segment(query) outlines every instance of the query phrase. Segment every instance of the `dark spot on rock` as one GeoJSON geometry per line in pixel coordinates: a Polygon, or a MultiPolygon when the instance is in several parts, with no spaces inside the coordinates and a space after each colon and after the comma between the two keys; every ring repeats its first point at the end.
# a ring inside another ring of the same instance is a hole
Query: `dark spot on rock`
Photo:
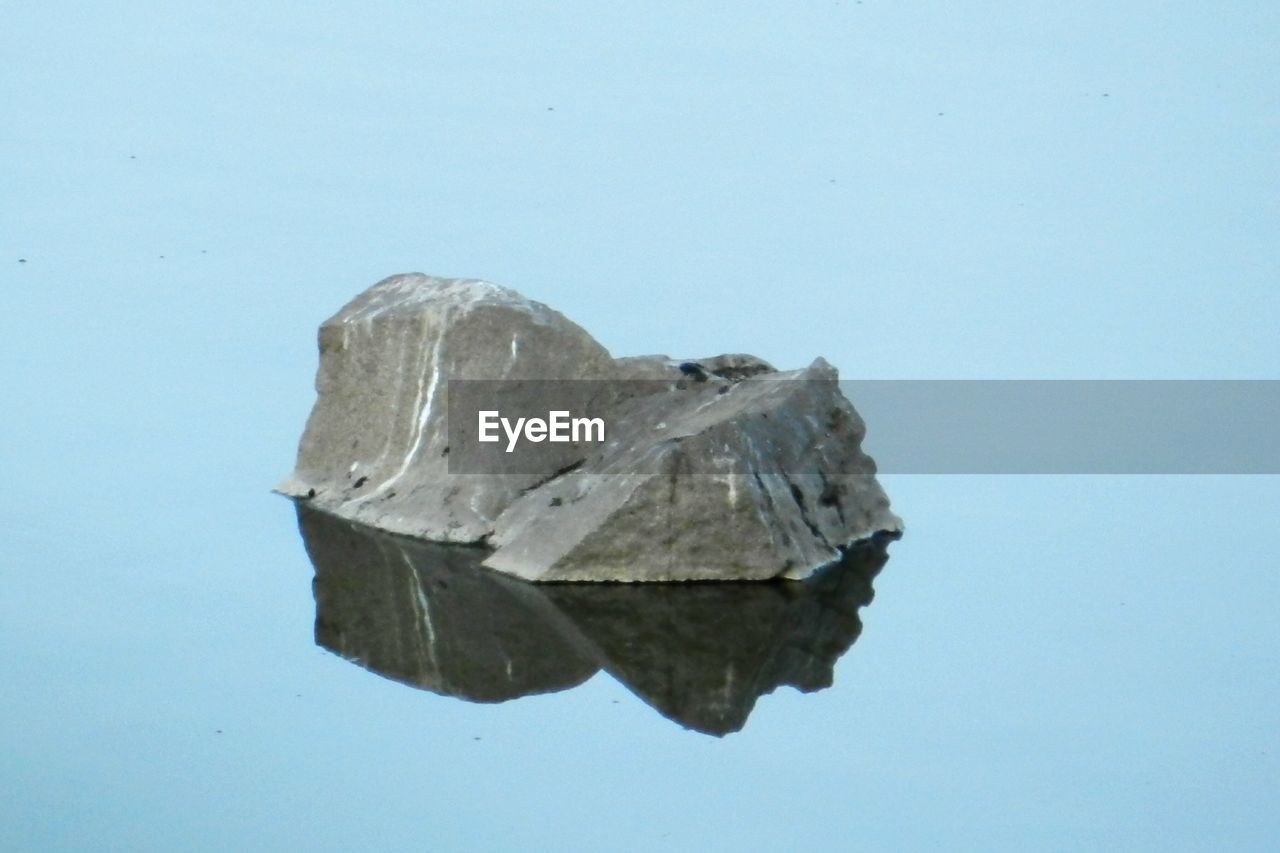
{"type": "Polygon", "coordinates": [[[313,499],[317,494],[315,488],[311,488],[307,490],[306,499],[313,499]]]}
{"type": "Polygon", "coordinates": [[[705,382],[707,379],[707,374],[704,368],[700,364],[693,362],[684,362],[679,365],[679,369],[683,375],[692,377],[696,382],[705,382]]]}
{"type": "Polygon", "coordinates": [[[729,392],[730,386],[726,385],[721,387],[717,390],[717,394],[725,394],[729,392]]]}
{"type": "Polygon", "coordinates": [[[718,357],[708,369],[712,375],[735,382],[758,375],[777,372],[774,368],[766,362],[749,356],[741,356],[728,355],[718,357]]]}
{"type": "Polygon", "coordinates": [[[793,498],[801,509],[805,509],[805,499],[802,491],[796,484],[792,483],[790,485],[790,490],[793,498]]]}
{"type": "Polygon", "coordinates": [[[450,451],[450,446],[446,445],[443,449],[441,453],[442,458],[449,455],[450,451]]]}
{"type": "Polygon", "coordinates": [[[360,476],[353,484],[353,488],[361,488],[367,481],[367,476],[360,476]]]}
{"type": "Polygon", "coordinates": [[[819,497],[819,504],[826,507],[834,506],[839,502],[840,490],[834,483],[827,483],[819,497]]]}
{"type": "Polygon", "coordinates": [[[554,497],[549,501],[549,506],[556,507],[561,506],[563,502],[561,497],[554,497]]]}

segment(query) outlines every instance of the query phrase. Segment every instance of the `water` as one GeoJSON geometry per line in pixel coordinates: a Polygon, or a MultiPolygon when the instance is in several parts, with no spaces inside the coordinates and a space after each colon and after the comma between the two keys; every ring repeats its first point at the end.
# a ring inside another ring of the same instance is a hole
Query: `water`
{"type": "MultiPolygon", "coordinates": [[[[3,488],[0,492],[0,681],[0,850],[684,849],[1271,849],[1280,828],[1280,629],[1277,625],[1280,479],[1248,476],[885,476],[882,482],[908,526],[856,609],[857,639],[831,662],[832,687],[805,693],[786,685],[760,696],[739,731],[717,736],[687,710],[725,668],[691,667],[690,691],[663,694],[651,664],[696,664],[681,645],[639,663],[619,653],[599,602],[530,603],[573,664],[527,684],[567,688],[479,704],[391,679],[334,652],[293,505],[267,491],[288,469],[313,393],[315,326],[361,287],[404,269],[492,278],[566,311],[618,354],[753,351],[788,369],[822,354],[851,378],[1276,378],[1280,264],[1275,234],[1274,8],[1085,4],[1053,9],[858,4],[599,8],[595,3],[524,10],[469,4],[193,9],[150,3],[108,13],[53,3],[7,12],[0,153],[8,183],[0,208],[3,488]]],[[[688,641],[768,684],[796,673],[746,641],[718,649],[695,630],[688,641]]],[[[760,608],[786,628],[789,611],[768,597],[760,608]]]]}
{"type": "MultiPolygon", "coordinates": [[[[596,660],[570,661],[571,647],[548,658],[564,672],[536,673],[538,688],[568,687],[496,704],[478,704],[416,688],[369,671],[334,653],[322,582],[313,598],[312,571],[289,503],[256,490],[226,491],[201,514],[182,508],[162,519],[87,532],[13,523],[3,611],[6,692],[5,773],[13,785],[3,820],[9,849],[349,848],[577,849],[842,847],[1087,847],[1264,849],[1276,830],[1278,683],[1274,520],[1280,489],[1275,478],[1005,477],[901,477],[887,484],[911,526],[874,582],[875,600],[859,611],[862,633],[834,667],[834,687],[806,694],[787,686],[761,697],[742,731],[717,738],[670,720],[637,672],[595,672],[596,660]]],[[[755,647],[735,644],[728,650],[751,662],[755,647]]],[[[521,622],[503,620],[507,631],[529,633],[521,622]]]]}

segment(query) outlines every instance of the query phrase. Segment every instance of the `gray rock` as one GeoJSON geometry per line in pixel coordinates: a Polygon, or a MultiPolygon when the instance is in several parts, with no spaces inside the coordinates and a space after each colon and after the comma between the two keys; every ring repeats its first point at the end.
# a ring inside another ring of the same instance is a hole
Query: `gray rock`
{"type": "Polygon", "coordinates": [[[687,580],[799,578],[839,558],[840,549],[876,533],[901,527],[874,477],[874,463],[858,449],[865,427],[839,391],[835,370],[820,359],[807,369],[729,385],[728,394],[709,381],[629,400],[617,407],[613,439],[574,470],[517,498],[499,518],[489,543],[497,548],[484,565],[530,580],[687,580]]]}
{"type": "Polygon", "coordinates": [[[836,370],[820,358],[801,371],[780,372],[754,355],[728,354],[688,362],[655,355],[614,359],[584,331],[546,306],[490,283],[404,275],[379,282],[321,326],[317,401],[300,445],[297,469],[277,490],[308,502],[313,508],[389,531],[437,541],[487,544],[492,548],[483,565],[520,578],[543,581],[650,581],[799,578],[839,559],[845,548],[876,533],[902,530],[874,476],[875,463],[860,450],[865,424],[840,392],[836,370]],[[548,385],[605,413],[609,429],[604,445],[541,443],[496,461],[516,465],[479,471],[456,462],[480,447],[455,411],[455,430],[448,430],[449,380],[504,380],[504,406],[545,409],[548,385]]]}
{"type": "MultiPolygon", "coordinates": [[[[309,500],[316,508],[393,532],[446,542],[478,542],[491,533],[496,518],[523,489],[538,481],[540,475],[467,477],[449,475],[447,421],[449,378],[524,380],[562,376],[570,364],[581,378],[609,377],[613,359],[585,331],[545,305],[523,298],[512,290],[481,281],[443,279],[413,274],[390,277],[369,288],[321,325],[319,333],[320,366],[316,381],[318,397],[301,440],[296,470],[276,489],[283,494],[309,500]]],[[[566,461],[548,456],[545,474],[557,470],[566,461]]]]}

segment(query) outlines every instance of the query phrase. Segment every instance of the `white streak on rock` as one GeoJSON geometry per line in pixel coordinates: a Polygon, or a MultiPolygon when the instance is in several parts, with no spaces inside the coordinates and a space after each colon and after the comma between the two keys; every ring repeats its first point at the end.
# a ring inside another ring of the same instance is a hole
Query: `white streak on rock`
{"type": "Polygon", "coordinates": [[[351,503],[367,501],[384,493],[407,472],[420,449],[439,383],[441,372],[440,358],[444,335],[438,335],[430,355],[431,367],[430,380],[425,389],[425,401],[423,401],[425,376],[425,371],[420,371],[415,402],[419,407],[413,431],[411,444],[405,455],[399,468],[375,489],[365,495],[352,499],[351,503]]]}
{"type": "MultiPolygon", "coordinates": [[[[441,345],[444,339],[442,334],[436,338],[431,357],[432,366],[430,380],[426,390],[425,402],[421,405],[416,421],[413,442],[406,454],[401,466],[392,477],[387,480],[380,489],[390,485],[404,475],[419,451],[426,431],[426,425],[431,413],[441,374],[441,345]]],[[[419,380],[419,393],[421,394],[422,376],[419,380]]]]}

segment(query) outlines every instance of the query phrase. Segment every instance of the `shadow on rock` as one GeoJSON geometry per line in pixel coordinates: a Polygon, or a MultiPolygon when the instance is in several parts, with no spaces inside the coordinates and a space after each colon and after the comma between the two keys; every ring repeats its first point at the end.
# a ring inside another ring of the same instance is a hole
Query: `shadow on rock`
{"type": "Polygon", "coordinates": [[[603,669],[664,716],[688,728],[717,736],[742,729],[758,697],[786,684],[806,693],[831,686],[835,661],[847,651],[861,632],[858,610],[873,599],[872,580],[887,561],[887,536],[852,547],[841,562],[803,581],[654,584],[531,584],[481,568],[484,549],[434,544],[386,534],[298,505],[299,526],[315,571],[316,643],[375,673],[412,686],[475,702],[496,702],[575,687],[603,669]]]}

